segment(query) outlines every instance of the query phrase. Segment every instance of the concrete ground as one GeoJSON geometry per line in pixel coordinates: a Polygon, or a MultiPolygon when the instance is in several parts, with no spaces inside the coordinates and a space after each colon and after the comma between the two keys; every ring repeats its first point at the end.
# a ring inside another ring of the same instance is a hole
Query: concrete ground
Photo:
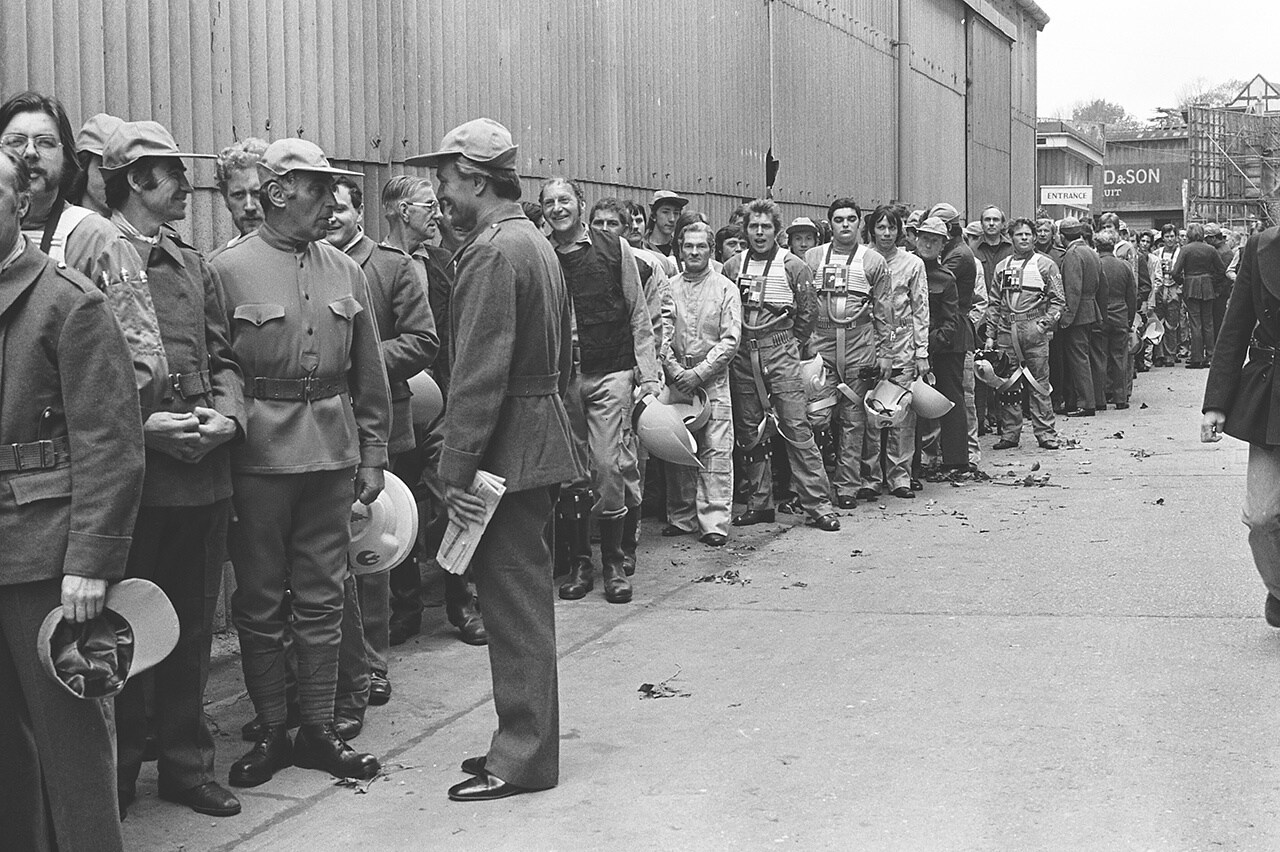
{"type": "MultiPolygon", "coordinates": [[[[1014,850],[1274,850],[1280,843],[1280,751],[1274,731],[1280,688],[1280,636],[1261,619],[1265,593],[1252,567],[1240,518],[1246,450],[1240,443],[1198,444],[1198,409],[1206,373],[1175,367],[1139,376],[1132,409],[1058,424],[1071,449],[1038,451],[1027,427],[1021,448],[995,453],[983,438],[988,483],[928,484],[915,500],[884,499],[847,512],[840,534],[821,533],[782,515],[779,523],[735,531],[728,548],[712,551],[690,538],[662,539],[647,521],[634,603],[610,606],[598,591],[582,602],[558,602],[563,769],[559,788],[486,804],[452,804],[445,796],[463,758],[484,752],[494,724],[486,653],[459,643],[437,609],[425,634],[394,650],[392,703],[371,710],[357,746],[381,756],[387,774],[353,790],[314,770],[288,769],[264,786],[240,793],[245,812],[229,820],[203,817],[156,799],[154,769],[147,766],[124,831],[135,850],[719,850],[723,849],[1014,850]],[[637,688],[646,683],[667,686],[673,697],[644,698],[637,688]],[[736,582],[697,582],[732,570],[736,582]]],[[[209,687],[209,711],[218,726],[219,776],[244,750],[238,728],[251,714],[234,656],[225,655],[209,687]]]]}

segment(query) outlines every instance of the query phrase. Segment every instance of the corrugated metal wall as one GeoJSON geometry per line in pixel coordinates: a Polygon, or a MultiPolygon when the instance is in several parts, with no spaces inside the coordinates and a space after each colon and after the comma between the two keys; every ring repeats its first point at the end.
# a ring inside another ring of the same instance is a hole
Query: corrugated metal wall
{"type": "MultiPolygon", "coordinates": [[[[761,194],[772,119],[774,149],[782,164],[775,192],[788,216],[823,212],[830,197],[851,192],[869,204],[893,195],[895,161],[897,0],[705,0],[654,7],[625,0],[55,0],[0,0],[0,93],[33,88],[60,96],[76,123],[98,111],[164,122],[182,145],[213,153],[237,137],[299,135],[317,141],[331,156],[365,172],[367,205],[408,155],[430,149],[447,129],[475,115],[489,115],[509,125],[521,146],[520,168],[531,191],[546,175],[565,174],[583,181],[592,198],[608,193],[639,199],[661,186],[688,193],[713,222],[725,221],[739,198],[761,194]]],[[[919,205],[946,198],[964,207],[967,191],[988,198],[987,175],[966,181],[965,75],[967,50],[963,20],[971,14],[959,0],[906,0],[911,51],[902,200],[919,205]]],[[[196,197],[185,229],[197,245],[209,247],[231,235],[231,223],[213,187],[213,165],[195,164],[196,197]]],[[[1033,162],[1034,132],[1011,150],[1004,130],[1005,177],[996,191],[1023,180],[1021,161],[1033,162]]],[[[1010,12],[1027,33],[1013,77],[1034,73],[1035,26],[1010,12]]],[[[982,91],[1011,83],[1006,40],[1004,69],[988,81],[985,67],[975,65],[982,91]]],[[[1025,115],[1034,115],[1034,83],[1015,79],[1025,115]]],[[[1034,193],[1033,174],[1027,169],[1025,193],[1034,193]]],[[[382,222],[369,221],[371,233],[382,234],[382,222]]]]}
{"type": "Polygon", "coordinates": [[[970,81],[967,103],[968,146],[967,175],[969,206],[968,219],[977,219],[982,208],[995,204],[1008,214],[1010,210],[1011,148],[1011,100],[1013,94],[1010,83],[1011,55],[1010,42],[1001,32],[977,15],[970,15],[965,22],[968,35],[968,76],[970,81]]]}

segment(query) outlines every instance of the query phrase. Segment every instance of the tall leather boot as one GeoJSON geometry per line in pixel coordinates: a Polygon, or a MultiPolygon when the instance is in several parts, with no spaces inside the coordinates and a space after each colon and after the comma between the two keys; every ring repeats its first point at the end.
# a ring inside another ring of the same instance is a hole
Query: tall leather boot
{"type": "Polygon", "coordinates": [[[633,576],[636,566],[636,554],[638,543],[641,511],[640,507],[629,507],[624,520],[622,538],[623,565],[626,577],[633,576]]]}
{"type": "Polygon", "coordinates": [[[391,569],[389,578],[390,596],[389,645],[398,646],[420,632],[422,609],[420,564],[416,546],[407,559],[391,569]]]}
{"type": "Polygon", "coordinates": [[[573,526],[578,504],[576,492],[565,490],[560,493],[554,509],[552,530],[553,536],[552,546],[554,569],[554,576],[559,577],[569,573],[572,561],[573,526]]]}
{"type": "Polygon", "coordinates": [[[567,601],[581,599],[594,588],[593,576],[594,568],[592,561],[590,538],[590,514],[587,508],[590,504],[589,492],[579,492],[576,512],[571,527],[571,557],[569,574],[565,581],[559,588],[559,596],[567,601]]]}
{"type": "Polygon", "coordinates": [[[479,608],[474,586],[470,581],[469,571],[461,576],[446,572],[444,593],[446,605],[446,614],[450,623],[459,630],[460,637],[464,643],[478,646],[487,644],[487,634],[479,608]]]}
{"type": "Polygon", "coordinates": [[[602,569],[601,573],[606,601],[613,603],[626,603],[631,601],[633,592],[625,570],[625,557],[623,549],[623,540],[625,521],[623,517],[599,520],[602,569]]]}

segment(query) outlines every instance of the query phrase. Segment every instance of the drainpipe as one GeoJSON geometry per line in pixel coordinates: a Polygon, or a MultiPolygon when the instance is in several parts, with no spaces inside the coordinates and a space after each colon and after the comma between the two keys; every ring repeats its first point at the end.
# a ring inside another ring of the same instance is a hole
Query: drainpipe
{"type": "Polygon", "coordinates": [[[896,93],[895,136],[896,143],[895,160],[894,197],[898,202],[905,202],[907,149],[906,138],[906,130],[908,126],[907,93],[910,71],[910,48],[908,40],[907,10],[911,0],[897,0],[895,43],[897,54],[897,80],[896,93]]]}

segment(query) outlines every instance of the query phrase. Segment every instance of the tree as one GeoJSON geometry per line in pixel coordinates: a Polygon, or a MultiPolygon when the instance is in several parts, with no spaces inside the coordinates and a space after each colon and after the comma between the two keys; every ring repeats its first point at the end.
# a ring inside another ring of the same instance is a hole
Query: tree
{"type": "Polygon", "coordinates": [[[1204,77],[1198,77],[1180,86],[1176,93],[1178,108],[1183,109],[1191,105],[1218,107],[1224,106],[1232,100],[1246,84],[1246,80],[1231,79],[1217,83],[1212,83],[1204,77]]]}
{"type": "Polygon", "coordinates": [[[1072,121],[1085,125],[1101,125],[1104,133],[1108,129],[1137,129],[1143,127],[1142,123],[1127,112],[1122,106],[1099,97],[1091,101],[1077,103],[1072,110],[1072,121]]]}

